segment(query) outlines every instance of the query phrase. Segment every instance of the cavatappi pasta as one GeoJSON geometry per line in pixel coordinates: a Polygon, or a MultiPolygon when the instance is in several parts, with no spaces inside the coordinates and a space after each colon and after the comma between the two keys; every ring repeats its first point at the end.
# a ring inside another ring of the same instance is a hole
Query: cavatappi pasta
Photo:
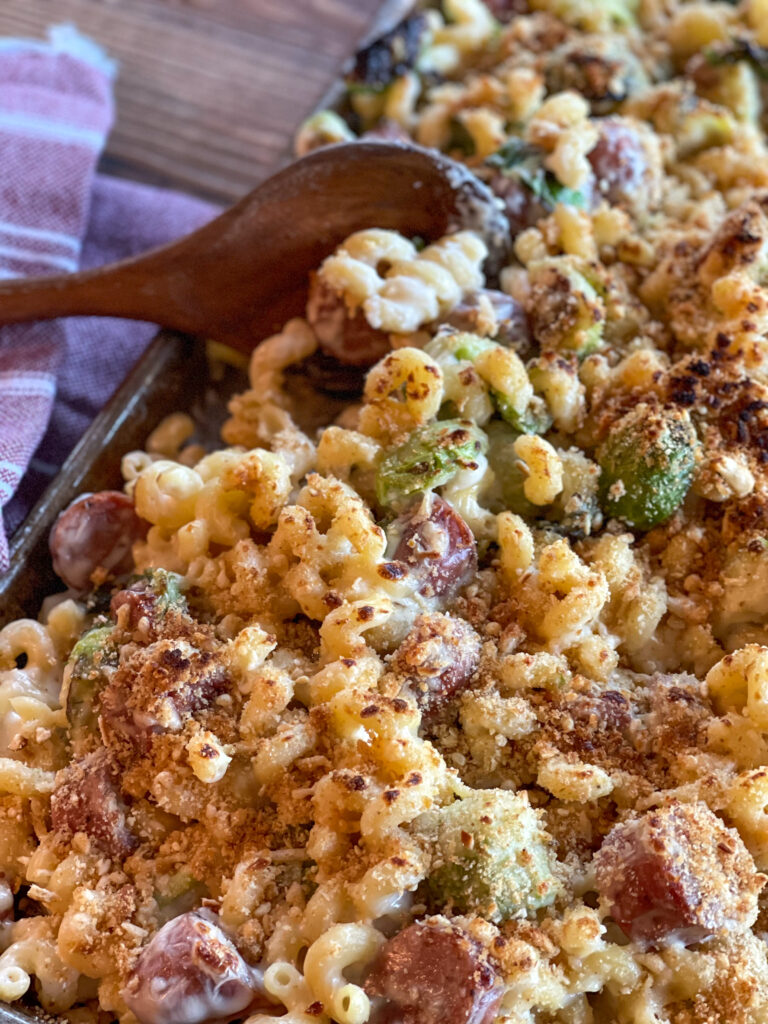
{"type": "Polygon", "coordinates": [[[186,412],[173,413],[123,462],[124,490],[83,497],[61,516],[51,539],[55,564],[69,590],[46,601],[39,619],[10,623],[0,635],[0,999],[30,999],[76,1023],[203,1024],[240,1018],[256,1024],[754,1024],[768,1020],[768,355],[768,153],[763,105],[768,74],[768,5],[640,0],[450,0],[419,12],[359,55],[348,77],[351,115],[317,114],[299,131],[298,150],[369,134],[416,139],[465,161],[497,194],[511,222],[513,255],[492,288],[484,275],[485,243],[469,230],[427,243],[372,227],[348,238],[313,273],[306,312],[254,350],[248,389],[232,399],[219,450],[202,449],[186,412]],[[313,396],[302,366],[327,389],[313,396]],[[344,405],[327,390],[357,391],[344,405]]]}

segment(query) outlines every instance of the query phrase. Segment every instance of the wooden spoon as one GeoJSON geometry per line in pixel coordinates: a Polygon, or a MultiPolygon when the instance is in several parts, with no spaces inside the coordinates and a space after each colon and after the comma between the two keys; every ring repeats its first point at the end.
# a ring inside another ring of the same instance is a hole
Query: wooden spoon
{"type": "Polygon", "coordinates": [[[454,230],[471,227],[482,234],[490,250],[485,271],[492,277],[502,265],[509,245],[509,227],[492,193],[469,170],[434,151],[394,142],[366,141],[329,146],[314,152],[275,174],[215,220],[175,243],[105,267],[74,274],[0,282],[0,324],[75,315],[103,315],[154,322],[158,325],[218,340],[247,352],[305,307],[309,273],[350,233],[370,226],[391,229],[432,240],[454,230]]]}

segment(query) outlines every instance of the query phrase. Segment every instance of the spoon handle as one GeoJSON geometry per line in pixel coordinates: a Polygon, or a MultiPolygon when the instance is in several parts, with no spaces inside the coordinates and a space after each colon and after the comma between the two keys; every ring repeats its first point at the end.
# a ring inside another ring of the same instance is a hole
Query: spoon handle
{"type": "Polygon", "coordinates": [[[388,142],[359,141],[321,148],[269,178],[231,208],[186,237],[148,253],[101,268],[66,276],[0,282],[0,324],[77,315],[111,316],[153,322],[161,326],[222,341],[248,352],[292,317],[304,313],[309,275],[351,233],[374,226],[432,240],[464,227],[481,232],[490,250],[486,273],[504,264],[509,242],[509,226],[492,193],[466,169],[434,151],[388,142]]]}
{"type": "Polygon", "coordinates": [[[82,315],[112,316],[136,320],[157,321],[180,330],[192,331],[196,327],[183,303],[175,302],[169,283],[169,274],[173,266],[173,245],[147,255],[92,270],[71,274],[0,281],[0,324],[82,315]]]}

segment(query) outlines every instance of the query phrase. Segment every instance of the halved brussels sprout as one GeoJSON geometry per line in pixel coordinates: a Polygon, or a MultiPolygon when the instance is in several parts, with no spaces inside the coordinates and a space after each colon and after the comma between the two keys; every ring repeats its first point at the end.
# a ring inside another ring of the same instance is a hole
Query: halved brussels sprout
{"type": "Polygon", "coordinates": [[[599,488],[601,503],[607,515],[624,520],[629,525],[646,531],[670,517],[684,500],[692,481],[696,460],[696,433],[687,411],[675,408],[661,408],[641,403],[614,424],[597,453],[597,459],[601,469],[599,488]]]}
{"type": "Polygon", "coordinates": [[[523,913],[529,915],[552,902],[558,893],[559,884],[553,873],[554,861],[551,840],[542,828],[538,814],[520,794],[502,790],[485,790],[475,792],[427,818],[427,832],[434,836],[437,853],[433,867],[427,879],[427,887],[434,903],[442,910],[446,906],[463,913],[479,913],[496,923],[523,913]]]}
{"type": "Polygon", "coordinates": [[[456,420],[442,420],[415,430],[405,442],[387,453],[378,468],[376,486],[378,502],[385,507],[396,507],[410,496],[445,484],[463,468],[469,468],[487,448],[487,440],[484,433],[470,421],[456,420]]]}
{"type": "Polygon", "coordinates": [[[544,350],[575,352],[581,359],[602,347],[606,312],[604,299],[596,285],[571,257],[564,256],[547,258],[531,263],[527,269],[531,287],[530,312],[534,334],[544,350]]]}

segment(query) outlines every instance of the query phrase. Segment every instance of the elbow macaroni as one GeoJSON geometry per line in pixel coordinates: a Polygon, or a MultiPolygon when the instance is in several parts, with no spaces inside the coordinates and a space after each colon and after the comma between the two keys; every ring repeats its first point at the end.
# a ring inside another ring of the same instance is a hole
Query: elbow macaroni
{"type": "Polygon", "coordinates": [[[312,991],[318,995],[323,1004],[329,1008],[332,1018],[342,1024],[362,1024],[369,1019],[370,1001],[362,988],[346,981],[342,971],[354,964],[364,965],[371,961],[384,941],[382,935],[372,927],[360,924],[338,924],[329,929],[308,948],[304,965],[304,974],[312,991]]]}

